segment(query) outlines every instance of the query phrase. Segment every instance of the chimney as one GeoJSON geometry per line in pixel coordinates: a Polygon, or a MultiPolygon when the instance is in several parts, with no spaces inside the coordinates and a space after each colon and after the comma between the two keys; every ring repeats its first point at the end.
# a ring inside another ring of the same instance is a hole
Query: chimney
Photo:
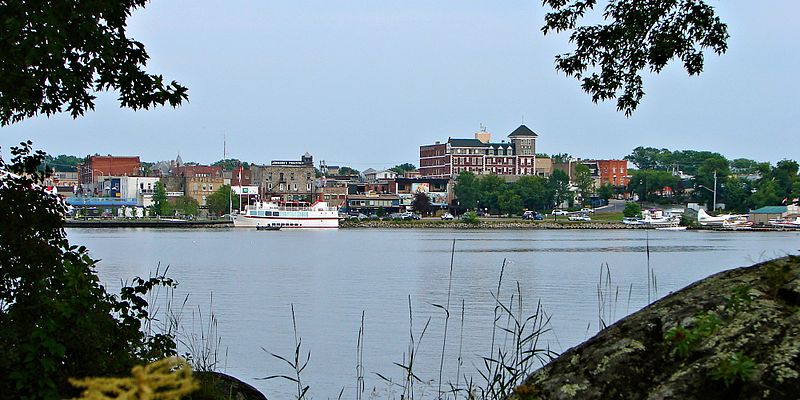
{"type": "Polygon", "coordinates": [[[483,143],[489,143],[491,140],[491,133],[488,132],[484,130],[483,130],[476,133],[475,134],[475,138],[483,143]]]}

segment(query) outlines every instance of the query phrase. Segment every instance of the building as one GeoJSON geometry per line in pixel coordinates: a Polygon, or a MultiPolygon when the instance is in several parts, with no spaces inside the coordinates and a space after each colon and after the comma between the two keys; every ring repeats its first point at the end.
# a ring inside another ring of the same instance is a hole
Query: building
{"type": "Polygon", "coordinates": [[[209,178],[223,178],[223,171],[221,166],[188,165],[181,165],[176,167],[171,170],[171,176],[185,177],[192,178],[190,177],[209,178]]]}
{"type": "Polygon", "coordinates": [[[429,198],[432,207],[436,209],[447,209],[452,201],[452,191],[450,186],[451,180],[448,178],[398,178],[389,182],[389,192],[398,195],[400,200],[400,206],[410,209],[417,193],[425,193],[429,198]]]}
{"type": "Polygon", "coordinates": [[[553,169],[553,161],[551,158],[541,157],[537,157],[535,167],[535,174],[540,177],[544,178],[548,178],[552,175],[553,169]]]}
{"type": "Polygon", "coordinates": [[[279,197],[281,201],[311,201],[316,196],[316,171],[313,164],[313,158],[309,153],[305,153],[299,161],[273,160],[269,166],[251,166],[251,184],[259,186],[261,194],[266,198],[279,197]]]}
{"type": "Polygon", "coordinates": [[[630,179],[627,167],[628,162],[625,160],[592,160],[592,162],[596,164],[597,170],[599,174],[599,182],[601,185],[606,184],[610,184],[615,187],[620,187],[627,186],[630,179]]]}
{"type": "Polygon", "coordinates": [[[800,216],[800,208],[796,205],[790,205],[788,206],[765,206],[755,210],[751,210],[749,213],[749,220],[758,225],[768,225],[770,219],[791,219],[800,216]]]}
{"type": "Polygon", "coordinates": [[[364,171],[363,170],[364,180],[371,183],[393,179],[397,177],[397,173],[393,171],[389,170],[384,170],[378,171],[371,168],[364,171]]]}
{"type": "Polygon", "coordinates": [[[392,194],[360,194],[358,195],[348,195],[347,200],[347,206],[350,213],[360,213],[366,215],[379,215],[382,213],[388,214],[400,211],[400,199],[398,195],[392,194]]]}
{"type": "Polygon", "coordinates": [[[421,177],[429,177],[448,178],[453,177],[464,171],[468,171],[480,175],[485,174],[508,175],[536,175],[536,141],[539,136],[525,125],[521,125],[508,135],[510,142],[503,140],[498,143],[491,143],[491,134],[484,129],[476,133],[474,139],[457,139],[449,138],[445,144],[438,142],[432,145],[420,146],[420,163],[419,171],[421,177]]]}
{"type": "Polygon", "coordinates": [[[104,177],[137,176],[142,176],[140,157],[136,156],[102,156],[96,155],[87,157],[84,163],[77,164],[78,180],[78,185],[88,186],[92,186],[104,177]]]}

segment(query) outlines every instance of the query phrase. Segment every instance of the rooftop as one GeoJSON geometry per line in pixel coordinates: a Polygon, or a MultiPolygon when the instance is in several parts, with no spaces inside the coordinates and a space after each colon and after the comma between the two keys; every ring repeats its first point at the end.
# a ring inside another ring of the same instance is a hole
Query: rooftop
{"type": "Polygon", "coordinates": [[[524,124],[522,125],[521,125],[510,134],[507,136],[512,138],[517,137],[538,137],[538,135],[526,126],[524,124]]]}

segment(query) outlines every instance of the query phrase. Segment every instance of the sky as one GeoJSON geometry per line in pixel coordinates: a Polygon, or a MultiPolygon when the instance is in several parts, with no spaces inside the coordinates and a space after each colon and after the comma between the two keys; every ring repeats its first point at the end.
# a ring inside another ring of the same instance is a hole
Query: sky
{"type": "Polygon", "coordinates": [[[144,43],[151,58],[146,70],[189,87],[189,102],[175,109],[169,107],[137,111],[119,108],[114,92],[99,94],[95,110],[75,120],[65,114],[31,119],[0,129],[0,147],[7,160],[9,146],[28,139],[48,153],[84,156],[88,154],[137,155],[144,161],[172,160],[179,153],[184,161],[211,163],[223,158],[223,146],[229,157],[257,163],[299,159],[306,151],[328,164],[380,169],[407,162],[419,165],[419,146],[453,137],[470,138],[483,124],[498,142],[523,123],[538,134],[537,151],[551,154],[564,152],[580,158],[623,158],[636,146],[717,151],[731,159],[741,157],[774,162],[787,158],[800,160],[800,140],[797,133],[800,51],[796,25],[800,3],[793,0],[769,0],[762,2],[708,0],[730,28],[729,51],[720,57],[708,52],[703,74],[691,77],[675,62],[658,75],[645,76],[645,98],[632,117],[616,111],[614,101],[594,105],[576,81],[554,70],[554,55],[570,51],[567,34],[544,36],[540,30],[545,12],[540,1],[415,0],[389,1],[255,1],[157,0],[134,12],[129,22],[129,36],[144,43]]]}

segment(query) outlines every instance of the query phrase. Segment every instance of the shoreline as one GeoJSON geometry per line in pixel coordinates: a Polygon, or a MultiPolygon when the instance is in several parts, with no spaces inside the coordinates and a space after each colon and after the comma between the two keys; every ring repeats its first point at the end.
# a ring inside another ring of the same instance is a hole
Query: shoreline
{"type": "MultiPolygon", "coordinates": [[[[430,219],[411,221],[386,221],[374,220],[357,222],[348,220],[340,222],[339,229],[445,229],[468,230],[546,230],[571,229],[594,230],[644,229],[655,230],[656,227],[644,225],[627,225],[620,222],[606,221],[534,221],[491,219],[485,219],[473,224],[456,221],[446,221],[430,219]]],[[[192,220],[194,221],[162,219],[158,220],[65,220],[65,228],[150,228],[154,229],[167,228],[206,229],[234,228],[233,222],[225,220],[192,220]]],[[[731,229],[704,227],[689,227],[686,231],[724,231],[747,232],[794,232],[799,231],[794,229],[778,229],[769,227],[748,229],[731,229]]]]}
{"type": "Polygon", "coordinates": [[[195,220],[191,221],[183,220],[157,219],[150,219],[146,220],[65,220],[65,228],[218,228],[233,227],[233,222],[225,220],[195,220]]]}

